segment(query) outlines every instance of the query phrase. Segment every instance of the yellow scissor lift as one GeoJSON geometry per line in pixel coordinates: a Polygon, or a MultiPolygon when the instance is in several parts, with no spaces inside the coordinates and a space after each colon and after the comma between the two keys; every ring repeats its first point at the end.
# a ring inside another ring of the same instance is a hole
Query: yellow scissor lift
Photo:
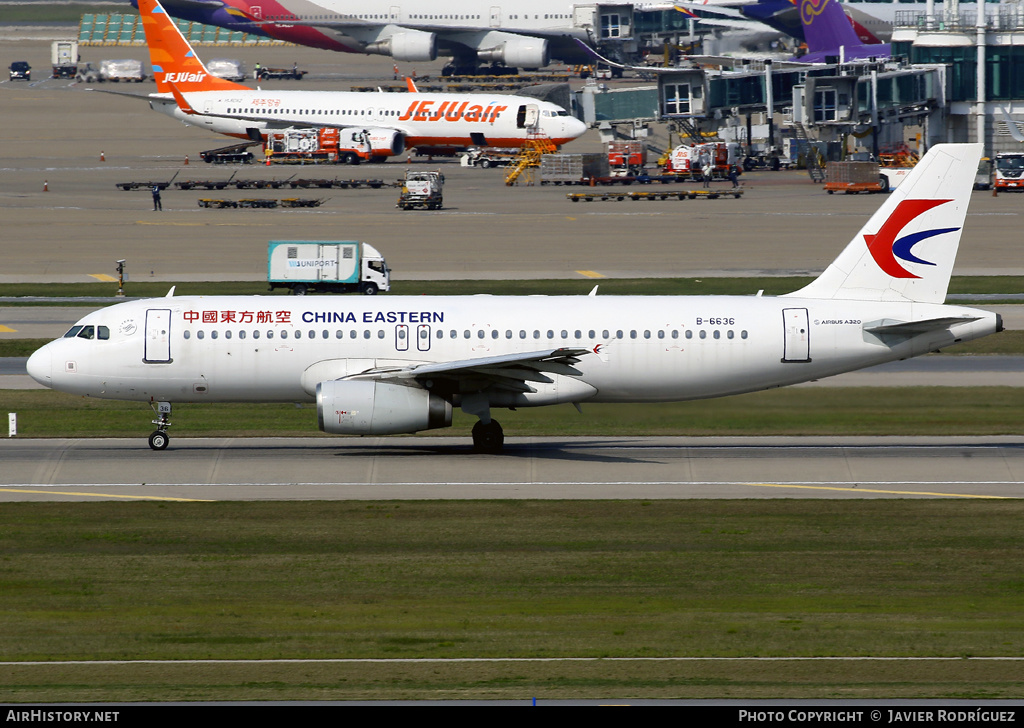
{"type": "Polygon", "coordinates": [[[548,136],[530,131],[524,144],[505,177],[505,184],[509,186],[516,184],[521,176],[527,185],[535,184],[535,170],[539,169],[542,155],[556,153],[557,147],[548,136]]]}

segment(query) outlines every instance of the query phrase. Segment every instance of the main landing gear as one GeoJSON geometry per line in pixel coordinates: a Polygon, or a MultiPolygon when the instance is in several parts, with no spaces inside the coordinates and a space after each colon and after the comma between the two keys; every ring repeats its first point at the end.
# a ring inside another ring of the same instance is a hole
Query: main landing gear
{"type": "Polygon", "coordinates": [[[154,450],[160,451],[166,449],[169,443],[169,438],[167,430],[171,424],[169,419],[171,412],[171,403],[167,402],[158,402],[154,408],[159,417],[151,422],[157,426],[157,430],[152,433],[149,437],[149,446],[154,450]]]}

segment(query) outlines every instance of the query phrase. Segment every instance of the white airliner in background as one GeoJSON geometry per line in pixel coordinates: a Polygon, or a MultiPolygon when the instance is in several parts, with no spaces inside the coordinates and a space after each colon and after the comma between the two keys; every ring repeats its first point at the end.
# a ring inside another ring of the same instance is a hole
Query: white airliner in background
{"type": "MultiPolygon", "coordinates": [[[[401,2],[334,0],[166,0],[166,9],[176,17],[334,51],[385,55],[401,62],[427,62],[445,55],[454,56],[453,71],[468,73],[480,64],[492,63],[510,68],[540,68],[555,60],[570,63],[589,63],[589,58],[579,50],[574,38],[593,44],[602,38],[616,40],[622,30],[629,32],[633,3],[611,4],[576,4],[562,0],[518,0],[513,3],[482,3],[475,0],[408,0],[401,2]]],[[[671,3],[658,5],[671,11],[671,3]]]]}
{"type": "Polygon", "coordinates": [[[782,296],[631,296],[507,297],[487,296],[173,297],[125,302],[86,315],[63,336],[37,350],[27,362],[28,374],[47,387],[78,395],[156,403],[160,416],[148,441],[153,449],[167,448],[170,403],[316,401],[320,428],[329,433],[364,435],[408,433],[450,425],[453,406],[480,418],[473,430],[474,447],[482,451],[500,451],[505,437],[491,409],[589,402],[656,402],[710,398],[777,387],[916,356],[1003,330],[998,314],[944,303],[981,152],[981,144],[934,146],[822,275],[800,291],[782,296]]]}
{"type": "Polygon", "coordinates": [[[138,0],[158,93],[149,96],[151,107],[184,122],[230,136],[257,139],[271,129],[329,127],[362,130],[371,143],[373,156],[382,157],[400,154],[410,147],[522,146],[530,134],[542,134],[559,146],[584,134],[587,126],[557,105],[527,97],[494,94],[386,93],[303,91],[263,91],[212,76],[157,0],[138,0]]]}

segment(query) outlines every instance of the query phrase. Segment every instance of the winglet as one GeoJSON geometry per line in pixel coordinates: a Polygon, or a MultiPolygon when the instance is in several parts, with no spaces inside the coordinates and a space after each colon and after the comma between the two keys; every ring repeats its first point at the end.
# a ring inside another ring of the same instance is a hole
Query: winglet
{"type": "Polygon", "coordinates": [[[414,80],[410,77],[406,75],[407,89],[409,93],[417,93],[418,89],[416,85],[414,80]]]}
{"type": "Polygon", "coordinates": [[[1013,139],[1018,142],[1024,143],[1024,135],[1005,107],[999,107],[1010,134],[1013,139]]]}
{"type": "Polygon", "coordinates": [[[169,83],[167,85],[181,112],[187,115],[193,115],[197,113],[181,93],[175,84],[169,83]]]}

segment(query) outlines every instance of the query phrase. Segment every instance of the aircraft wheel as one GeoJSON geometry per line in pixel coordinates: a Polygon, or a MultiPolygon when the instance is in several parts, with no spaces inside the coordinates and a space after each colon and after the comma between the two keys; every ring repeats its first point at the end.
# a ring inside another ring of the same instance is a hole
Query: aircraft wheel
{"type": "Polygon", "coordinates": [[[498,422],[492,419],[491,422],[486,425],[481,422],[477,422],[474,426],[472,432],[474,451],[482,453],[489,453],[493,454],[501,452],[503,448],[504,438],[503,430],[498,422]]]}
{"type": "Polygon", "coordinates": [[[159,430],[152,433],[149,437],[149,445],[152,449],[157,451],[164,450],[168,447],[169,442],[169,438],[166,432],[159,430]]]}

